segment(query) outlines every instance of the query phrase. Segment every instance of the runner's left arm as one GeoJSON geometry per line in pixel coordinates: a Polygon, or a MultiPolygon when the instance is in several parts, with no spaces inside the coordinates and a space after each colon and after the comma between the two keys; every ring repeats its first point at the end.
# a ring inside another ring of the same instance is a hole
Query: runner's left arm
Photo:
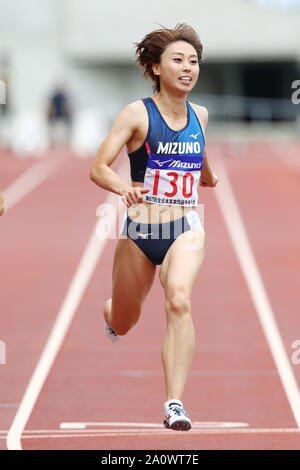
{"type": "Polygon", "coordinates": [[[212,170],[209,165],[206,153],[206,150],[204,150],[203,165],[201,171],[200,181],[199,185],[204,187],[208,186],[209,187],[215,187],[217,183],[219,178],[218,177],[212,170]]]}

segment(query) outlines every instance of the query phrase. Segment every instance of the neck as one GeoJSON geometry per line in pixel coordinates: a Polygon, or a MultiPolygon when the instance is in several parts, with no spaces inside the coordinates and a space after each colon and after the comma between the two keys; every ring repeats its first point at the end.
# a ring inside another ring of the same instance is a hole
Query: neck
{"type": "Polygon", "coordinates": [[[163,90],[160,90],[154,97],[158,103],[159,103],[168,114],[176,116],[186,115],[186,102],[187,94],[182,95],[171,95],[163,90]]]}

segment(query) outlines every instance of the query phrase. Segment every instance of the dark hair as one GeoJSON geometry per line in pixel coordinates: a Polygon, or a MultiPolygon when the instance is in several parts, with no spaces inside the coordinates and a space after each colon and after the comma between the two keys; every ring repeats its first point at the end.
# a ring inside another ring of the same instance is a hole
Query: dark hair
{"type": "Polygon", "coordinates": [[[149,78],[154,82],[153,91],[160,91],[160,81],[159,76],[155,75],[152,69],[152,65],[160,63],[160,57],[161,55],[169,44],[176,41],[185,41],[191,44],[195,49],[197,53],[199,63],[202,62],[202,56],[203,46],[195,30],[190,26],[184,23],[178,23],[173,30],[160,25],[162,28],[151,32],[145,36],[143,40],[138,43],[134,43],[136,48],[136,63],[142,68],[144,77],[149,78]]]}

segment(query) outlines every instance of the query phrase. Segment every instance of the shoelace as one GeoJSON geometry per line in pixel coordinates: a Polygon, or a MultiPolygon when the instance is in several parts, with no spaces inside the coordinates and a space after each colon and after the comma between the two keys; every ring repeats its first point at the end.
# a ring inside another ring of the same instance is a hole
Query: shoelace
{"type": "Polygon", "coordinates": [[[118,336],[113,329],[109,327],[109,332],[115,336],[118,336]]]}
{"type": "Polygon", "coordinates": [[[115,336],[118,336],[112,328],[107,325],[106,326],[106,330],[107,330],[109,334],[111,334],[115,336]]]}
{"type": "Polygon", "coordinates": [[[185,410],[180,407],[172,407],[171,406],[170,411],[172,411],[176,414],[178,415],[183,414],[188,417],[189,415],[185,410]]]}

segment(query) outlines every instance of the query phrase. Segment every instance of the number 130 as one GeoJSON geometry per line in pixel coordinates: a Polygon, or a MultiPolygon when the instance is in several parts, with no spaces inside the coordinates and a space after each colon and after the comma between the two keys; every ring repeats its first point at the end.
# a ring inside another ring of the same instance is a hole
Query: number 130
{"type": "MultiPolygon", "coordinates": [[[[194,177],[192,173],[186,172],[182,177],[183,181],[182,182],[182,195],[186,198],[190,197],[193,193],[193,189],[194,177]],[[189,185],[189,192],[187,192],[187,185],[189,185]]],[[[164,192],[165,197],[173,197],[177,195],[178,189],[177,182],[179,177],[178,173],[172,171],[167,173],[167,176],[171,176],[173,178],[169,182],[173,189],[171,192],[164,192]]],[[[155,169],[155,173],[153,189],[153,195],[158,195],[158,187],[159,183],[160,171],[155,169]]]]}

